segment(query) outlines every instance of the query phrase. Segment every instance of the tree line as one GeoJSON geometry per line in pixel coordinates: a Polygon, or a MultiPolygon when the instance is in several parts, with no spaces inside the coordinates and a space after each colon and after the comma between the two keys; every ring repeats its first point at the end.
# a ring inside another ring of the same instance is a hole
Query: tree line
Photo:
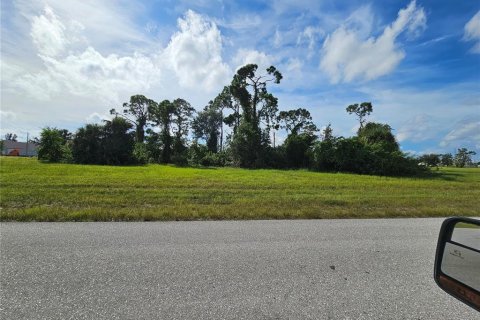
{"type": "MultiPolygon", "coordinates": [[[[435,153],[421,155],[417,158],[420,164],[421,165],[430,167],[447,166],[466,167],[475,165],[471,157],[477,153],[466,148],[459,148],[454,156],[450,153],[442,154],[433,154],[435,153]]],[[[480,163],[477,164],[480,165],[480,163]]]]}
{"type": "Polygon", "coordinates": [[[269,86],[281,83],[282,75],[273,65],[261,74],[256,64],[248,64],[238,70],[229,85],[224,87],[222,91],[200,111],[196,112],[189,102],[181,98],[157,102],[142,95],[135,95],[119,109],[110,109],[113,119],[100,124],[88,124],[78,129],[75,133],[48,127],[42,130],[39,144],[38,159],[54,162],[69,162],[83,164],[127,165],[134,164],[156,163],[197,166],[236,166],[246,168],[305,168],[321,171],[340,171],[367,174],[390,175],[405,175],[416,174],[424,170],[418,160],[402,152],[389,124],[367,122],[367,117],[374,110],[370,101],[348,106],[346,111],[357,116],[359,123],[357,135],[350,137],[335,136],[330,124],[322,131],[314,124],[310,112],[303,107],[286,111],[279,111],[277,98],[268,91],[269,86]],[[281,128],[288,133],[282,144],[277,143],[277,133],[281,128]]]}

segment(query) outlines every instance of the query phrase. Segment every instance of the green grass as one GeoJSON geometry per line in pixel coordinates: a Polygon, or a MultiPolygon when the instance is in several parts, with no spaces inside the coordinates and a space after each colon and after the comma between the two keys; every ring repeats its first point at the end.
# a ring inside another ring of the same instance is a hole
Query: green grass
{"type": "Polygon", "coordinates": [[[455,224],[455,228],[465,228],[480,229],[480,226],[469,223],[459,222],[455,224]]]}
{"type": "Polygon", "coordinates": [[[355,218],[392,217],[424,217],[461,215],[466,216],[478,216],[480,208],[480,169],[463,169],[445,168],[426,178],[396,178],[348,174],[320,173],[306,171],[250,170],[231,168],[203,169],[154,165],[131,167],[96,166],[40,163],[35,159],[0,157],[1,190],[0,195],[0,220],[35,221],[91,221],[233,219],[355,218]]]}

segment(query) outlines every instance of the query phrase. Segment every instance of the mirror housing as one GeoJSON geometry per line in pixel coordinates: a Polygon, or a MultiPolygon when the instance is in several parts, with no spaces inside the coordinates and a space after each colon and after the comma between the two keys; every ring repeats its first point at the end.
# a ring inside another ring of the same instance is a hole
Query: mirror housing
{"type": "Polygon", "coordinates": [[[458,217],[446,219],[442,224],[438,240],[434,268],[434,279],[438,286],[451,295],[480,312],[480,220],[458,217]]]}

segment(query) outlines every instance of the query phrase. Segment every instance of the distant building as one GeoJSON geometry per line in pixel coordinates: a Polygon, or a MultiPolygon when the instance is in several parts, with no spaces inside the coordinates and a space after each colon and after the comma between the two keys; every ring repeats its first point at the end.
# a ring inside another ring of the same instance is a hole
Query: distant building
{"type": "Polygon", "coordinates": [[[38,150],[38,145],[34,143],[30,142],[29,143],[23,142],[18,142],[6,140],[3,141],[3,147],[1,151],[2,156],[3,155],[10,156],[26,156],[30,157],[37,156],[38,150]]]}

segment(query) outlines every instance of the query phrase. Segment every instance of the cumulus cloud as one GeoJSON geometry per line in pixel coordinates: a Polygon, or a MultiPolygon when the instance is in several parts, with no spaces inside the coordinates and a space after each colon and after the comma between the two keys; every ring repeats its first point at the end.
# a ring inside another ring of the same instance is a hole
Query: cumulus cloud
{"type": "MultiPolygon", "coordinates": [[[[82,31],[82,40],[86,40],[91,45],[101,52],[115,45],[117,50],[122,50],[116,45],[119,41],[127,47],[132,44],[143,45],[151,44],[151,40],[143,30],[137,27],[134,18],[141,15],[144,7],[141,3],[123,0],[111,1],[83,0],[79,1],[51,0],[14,0],[14,6],[20,17],[14,22],[17,26],[22,25],[25,20],[31,24],[36,21],[37,26],[45,25],[38,31],[42,32],[48,27],[53,27],[47,23],[57,20],[64,25],[61,28],[57,27],[52,35],[44,34],[44,38],[59,36],[58,30],[63,30],[63,34],[67,36],[68,42],[72,41],[73,36],[72,32],[76,29],[82,31]],[[43,16],[38,14],[44,10],[43,16]]],[[[68,44],[72,47],[72,42],[68,44]]]]}
{"type": "Polygon", "coordinates": [[[65,35],[65,25],[59,21],[52,9],[47,5],[44,10],[44,14],[33,18],[30,34],[35,45],[37,46],[39,54],[53,57],[63,52],[68,43],[68,41],[65,35]]]}
{"type": "Polygon", "coordinates": [[[88,47],[85,51],[77,54],[71,54],[59,59],[52,57],[42,57],[46,69],[34,74],[29,73],[13,81],[12,84],[25,91],[32,96],[40,100],[48,100],[59,94],[67,93],[79,96],[87,96],[94,95],[106,101],[111,102],[117,101],[122,92],[136,92],[148,89],[152,82],[158,80],[161,73],[159,66],[149,57],[135,53],[131,56],[120,57],[114,54],[105,56],[101,54],[92,47],[88,47]]]}
{"type": "Polygon", "coordinates": [[[227,80],[230,73],[230,69],[222,60],[222,41],[220,32],[215,23],[190,10],[188,10],[184,18],[178,19],[179,31],[173,35],[169,44],[165,51],[165,56],[168,62],[172,65],[181,85],[192,87],[202,83],[209,92],[217,87],[219,83],[223,83],[227,80]]]}
{"type": "Polygon", "coordinates": [[[101,123],[105,120],[110,120],[112,119],[112,115],[108,114],[102,114],[95,112],[93,113],[92,113],[84,119],[89,123],[101,123]]]}
{"type": "Polygon", "coordinates": [[[257,69],[264,71],[275,62],[273,57],[257,50],[239,49],[233,59],[233,64],[236,66],[235,70],[247,64],[257,64],[259,68],[257,69]]]}
{"type": "Polygon", "coordinates": [[[405,32],[412,37],[417,35],[425,29],[426,25],[426,20],[425,13],[422,7],[417,7],[416,2],[412,1],[406,8],[400,10],[396,20],[386,27],[381,35],[377,37],[370,37],[365,39],[357,29],[347,25],[343,25],[328,36],[323,45],[323,55],[321,59],[320,67],[329,77],[332,83],[345,82],[350,82],[357,79],[366,80],[371,80],[392,72],[405,56],[404,52],[396,42],[397,38],[401,33],[405,32]]]}
{"type": "Polygon", "coordinates": [[[480,149],[480,119],[478,118],[471,119],[466,119],[457,123],[453,129],[441,140],[440,146],[445,147],[453,146],[454,147],[468,147],[473,148],[480,149]]]}
{"type": "Polygon", "coordinates": [[[467,41],[474,41],[475,43],[473,47],[471,48],[471,52],[474,53],[480,54],[480,11],[478,11],[467,23],[464,28],[464,40],[467,41]]]}
{"type": "Polygon", "coordinates": [[[215,23],[192,11],[188,11],[184,17],[178,19],[179,31],[174,34],[164,49],[154,46],[148,48],[147,52],[141,53],[135,51],[129,55],[103,54],[91,46],[80,49],[70,46],[72,39],[78,39],[81,28],[72,29],[63,22],[50,7],[46,7],[42,15],[32,17],[31,38],[45,67],[38,72],[25,72],[7,82],[7,86],[19,89],[39,100],[48,100],[59,95],[69,94],[86,97],[94,96],[108,102],[118,102],[126,96],[147,90],[155,85],[167,89],[178,83],[185,88],[194,88],[200,91],[212,92],[226,82],[231,70],[221,59],[222,41],[221,35],[215,23]],[[172,81],[172,77],[176,78],[177,81],[172,81]]]}

